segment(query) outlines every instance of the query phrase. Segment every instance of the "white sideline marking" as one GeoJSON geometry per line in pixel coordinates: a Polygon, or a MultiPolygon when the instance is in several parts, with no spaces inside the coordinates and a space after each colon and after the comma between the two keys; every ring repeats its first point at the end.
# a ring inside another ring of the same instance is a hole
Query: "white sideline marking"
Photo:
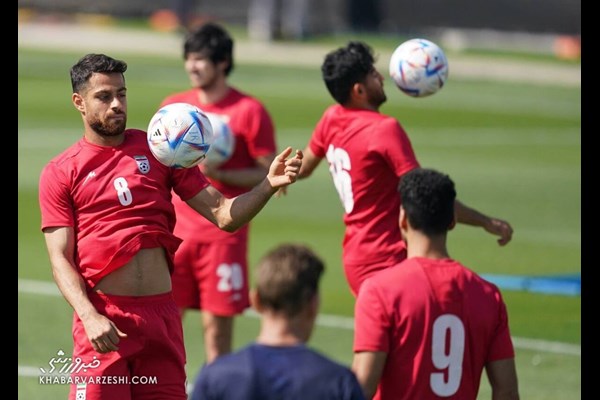
{"type": "MultiPolygon", "coordinates": [[[[577,356],[581,356],[581,345],[526,338],[512,337],[515,348],[544,352],[577,356]]],[[[53,296],[61,296],[57,287],[53,282],[23,279],[18,279],[18,292],[23,293],[53,296]]],[[[316,323],[318,326],[341,329],[354,330],[354,320],[350,317],[338,316],[334,315],[320,314],[317,319],[316,323]]],[[[258,315],[253,309],[248,309],[243,315],[257,319],[258,315]]],[[[31,368],[19,366],[19,376],[31,376],[21,374],[21,368],[31,368]]]]}
{"type": "Polygon", "coordinates": [[[19,365],[18,368],[18,376],[27,377],[38,377],[41,373],[40,369],[35,367],[29,366],[25,366],[19,365]]]}

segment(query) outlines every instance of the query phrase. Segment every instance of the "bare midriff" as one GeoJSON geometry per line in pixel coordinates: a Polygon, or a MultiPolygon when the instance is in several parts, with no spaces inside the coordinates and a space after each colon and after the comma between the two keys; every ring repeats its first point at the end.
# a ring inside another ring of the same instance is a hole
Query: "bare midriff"
{"type": "Polygon", "coordinates": [[[171,281],[169,269],[164,249],[158,248],[142,249],[126,264],[104,277],[95,285],[94,290],[108,294],[130,296],[146,296],[164,293],[171,291],[171,281]]]}

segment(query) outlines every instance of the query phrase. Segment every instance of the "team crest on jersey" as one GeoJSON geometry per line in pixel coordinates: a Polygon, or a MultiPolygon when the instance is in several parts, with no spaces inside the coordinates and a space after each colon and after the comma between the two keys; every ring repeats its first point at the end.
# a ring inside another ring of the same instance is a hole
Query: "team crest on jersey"
{"type": "Polygon", "coordinates": [[[150,164],[148,159],[145,155],[141,155],[139,156],[134,156],[134,158],[138,166],[138,168],[141,173],[146,174],[150,171],[150,164]]]}

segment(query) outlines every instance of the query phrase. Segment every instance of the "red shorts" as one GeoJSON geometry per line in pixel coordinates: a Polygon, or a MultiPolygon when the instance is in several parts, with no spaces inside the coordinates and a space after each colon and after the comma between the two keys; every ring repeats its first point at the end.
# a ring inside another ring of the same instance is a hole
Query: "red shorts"
{"type": "Polygon", "coordinates": [[[351,291],[354,296],[357,296],[361,284],[370,276],[379,271],[400,263],[406,259],[406,249],[403,249],[402,251],[389,257],[388,259],[376,263],[366,264],[352,264],[344,263],[344,272],[351,291]]]}
{"type": "Polygon", "coordinates": [[[224,241],[216,241],[212,243],[195,243],[188,240],[184,240],[175,254],[174,263],[175,267],[172,275],[173,293],[175,301],[181,309],[190,308],[204,310],[220,316],[231,316],[243,313],[249,306],[249,291],[247,257],[247,234],[224,241]]]}
{"type": "Polygon", "coordinates": [[[72,379],[69,400],[93,400],[104,399],[108,400],[155,399],[186,400],[186,374],[185,367],[186,359],[180,313],[170,293],[157,295],[136,297],[109,295],[90,291],[89,298],[99,312],[109,318],[128,337],[119,339],[119,350],[103,354],[96,352],[89,341],[82,323],[78,316],[74,313],[73,326],[73,337],[74,341],[72,379]],[[78,358],[82,363],[76,363],[78,358]]]}

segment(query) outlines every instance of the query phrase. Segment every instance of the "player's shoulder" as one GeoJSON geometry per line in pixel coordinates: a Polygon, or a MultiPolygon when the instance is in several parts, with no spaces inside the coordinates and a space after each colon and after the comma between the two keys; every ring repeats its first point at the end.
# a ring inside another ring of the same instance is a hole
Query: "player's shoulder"
{"type": "Polygon", "coordinates": [[[243,91],[238,88],[234,87],[230,87],[230,91],[228,97],[230,101],[251,109],[257,109],[266,110],[266,107],[262,101],[257,97],[247,92],[243,91]]]}
{"type": "Polygon", "coordinates": [[[466,267],[465,268],[469,273],[470,278],[478,283],[482,287],[485,292],[493,294],[499,294],[501,291],[498,285],[497,285],[491,281],[466,267]]]}
{"type": "Polygon", "coordinates": [[[405,132],[404,131],[398,119],[392,116],[380,113],[373,113],[372,118],[374,123],[377,123],[378,131],[385,132],[393,131],[395,133],[399,131],[405,132]]]}
{"type": "Polygon", "coordinates": [[[251,364],[252,354],[252,350],[251,352],[252,345],[248,345],[238,350],[221,356],[217,358],[211,363],[202,368],[208,372],[213,372],[217,373],[221,371],[231,371],[239,369],[246,369],[251,364]]]}
{"type": "Polygon", "coordinates": [[[320,374],[328,373],[335,375],[344,375],[352,371],[347,366],[340,363],[330,358],[319,351],[315,349],[306,347],[306,359],[311,361],[307,363],[309,368],[320,374]]]}
{"type": "Polygon", "coordinates": [[[84,151],[84,140],[82,137],[81,139],[72,144],[61,152],[50,159],[44,168],[44,171],[51,169],[62,168],[67,165],[71,161],[77,159],[80,154],[84,151]]]}
{"type": "Polygon", "coordinates": [[[422,270],[419,261],[412,258],[409,258],[387,268],[378,271],[368,277],[360,286],[359,295],[363,292],[372,295],[385,297],[399,293],[407,287],[409,290],[427,279],[422,270]]]}

